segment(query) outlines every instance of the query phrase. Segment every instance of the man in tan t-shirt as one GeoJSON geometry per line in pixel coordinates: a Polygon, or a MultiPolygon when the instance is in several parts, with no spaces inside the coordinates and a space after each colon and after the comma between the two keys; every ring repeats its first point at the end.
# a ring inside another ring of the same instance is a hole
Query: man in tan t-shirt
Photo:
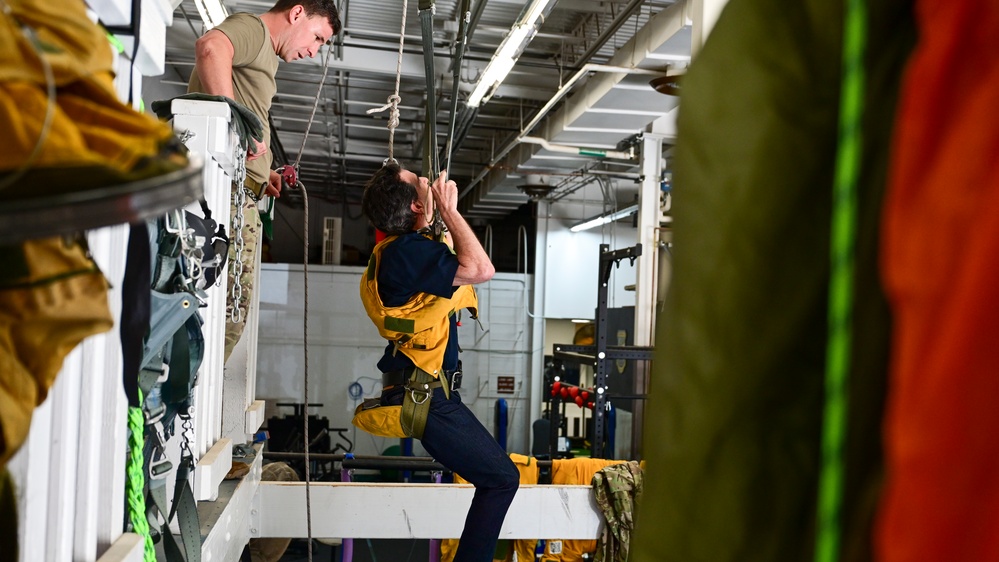
{"type": "MultiPolygon", "coordinates": [[[[254,200],[266,195],[280,197],[281,181],[279,174],[271,169],[272,155],[268,148],[270,137],[268,114],[276,89],[275,77],[278,67],[278,57],[288,62],[317,55],[320,48],[339,32],[341,24],[334,0],[279,0],[269,11],[259,16],[242,12],[232,15],[197,40],[195,69],[190,78],[188,91],[227,96],[246,106],[258,116],[263,125],[263,141],[251,146],[247,158],[247,173],[245,188],[254,195],[244,205],[242,262],[245,268],[238,280],[242,287],[240,303],[228,302],[228,319],[234,305],[242,308],[244,322],[234,323],[227,321],[225,359],[229,357],[242,332],[252,286],[252,267],[258,247],[259,217],[254,200]]],[[[230,260],[236,259],[231,245],[230,260]]],[[[230,277],[230,286],[237,280],[230,277]]]]}

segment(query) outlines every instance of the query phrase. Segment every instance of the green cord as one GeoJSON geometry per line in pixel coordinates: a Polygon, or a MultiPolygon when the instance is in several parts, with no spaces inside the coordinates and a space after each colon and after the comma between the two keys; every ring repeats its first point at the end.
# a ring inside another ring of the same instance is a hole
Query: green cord
{"type": "MultiPolygon", "coordinates": [[[[129,511],[129,516],[134,532],[143,538],[144,544],[144,562],[156,562],[156,557],[146,513],[144,490],[143,450],[144,440],[144,417],[141,407],[128,407],[129,452],[126,470],[127,475],[126,494],[129,511]]],[[[142,392],[139,390],[139,404],[143,402],[142,392]]]]}
{"type": "Polygon", "coordinates": [[[866,38],[867,16],[864,0],[846,0],[843,46],[842,77],[839,123],[839,140],[835,169],[830,256],[831,264],[828,310],[828,336],[826,361],[825,402],[821,451],[822,461],[819,487],[815,562],[834,562],[838,560],[841,546],[841,520],[844,480],[844,447],[847,428],[848,397],[847,382],[851,353],[854,261],[857,215],[856,191],[861,161],[862,141],[861,135],[864,88],[864,57],[866,38]]]}

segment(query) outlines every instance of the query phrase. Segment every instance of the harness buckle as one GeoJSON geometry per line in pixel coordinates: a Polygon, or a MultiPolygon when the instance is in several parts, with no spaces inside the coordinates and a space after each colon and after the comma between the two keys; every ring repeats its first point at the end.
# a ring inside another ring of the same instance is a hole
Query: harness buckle
{"type": "Polygon", "coordinates": [[[409,389],[413,402],[417,405],[421,405],[426,402],[430,398],[431,394],[428,385],[423,385],[428,388],[425,390],[409,389]],[[422,397],[422,399],[417,399],[418,392],[422,397]]]}

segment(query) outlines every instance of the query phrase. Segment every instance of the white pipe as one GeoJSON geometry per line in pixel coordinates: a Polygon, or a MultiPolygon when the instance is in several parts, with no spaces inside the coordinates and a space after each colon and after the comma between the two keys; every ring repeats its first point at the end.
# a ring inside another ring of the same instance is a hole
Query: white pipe
{"type": "MultiPolygon", "coordinates": [[[[540,110],[537,114],[521,131],[520,135],[521,139],[532,131],[548,113],[569,91],[574,85],[590,72],[599,72],[655,75],[660,76],[664,74],[662,71],[588,63],[569,79],[540,110]]],[[[518,143],[516,139],[504,146],[490,162],[459,194],[460,199],[484,178],[502,158],[506,156],[518,143]]]]}
{"type": "Polygon", "coordinates": [[[557,144],[553,144],[545,139],[538,137],[523,136],[519,138],[519,142],[541,145],[545,149],[554,152],[566,153],[587,156],[593,156],[603,158],[614,158],[619,159],[634,160],[635,156],[632,151],[628,152],[581,147],[557,144]]]}

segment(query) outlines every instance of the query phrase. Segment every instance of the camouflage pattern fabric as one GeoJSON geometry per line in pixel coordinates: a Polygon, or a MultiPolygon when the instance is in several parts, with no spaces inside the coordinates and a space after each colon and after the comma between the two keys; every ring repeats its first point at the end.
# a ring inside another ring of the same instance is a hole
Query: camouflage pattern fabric
{"type": "Polygon", "coordinates": [[[627,562],[631,535],[634,525],[635,509],[640,500],[643,488],[643,472],[638,462],[631,461],[626,463],[609,466],[598,471],[594,476],[592,482],[596,502],[604,516],[606,523],[599,539],[594,560],[598,562],[627,562]]]}
{"type": "MultiPolygon", "coordinates": [[[[261,226],[257,204],[253,197],[247,196],[244,207],[244,215],[242,232],[243,242],[242,256],[243,272],[239,279],[242,286],[241,298],[238,305],[243,311],[241,322],[235,323],[230,321],[234,304],[231,296],[233,287],[236,281],[231,265],[236,261],[236,253],[235,234],[231,239],[229,248],[228,295],[227,299],[224,362],[228,360],[234,348],[241,337],[245,325],[252,293],[254,289],[253,284],[254,271],[259,243],[259,234],[261,230],[261,226]]],[[[233,217],[238,210],[233,202],[231,209],[233,217]]]]}

